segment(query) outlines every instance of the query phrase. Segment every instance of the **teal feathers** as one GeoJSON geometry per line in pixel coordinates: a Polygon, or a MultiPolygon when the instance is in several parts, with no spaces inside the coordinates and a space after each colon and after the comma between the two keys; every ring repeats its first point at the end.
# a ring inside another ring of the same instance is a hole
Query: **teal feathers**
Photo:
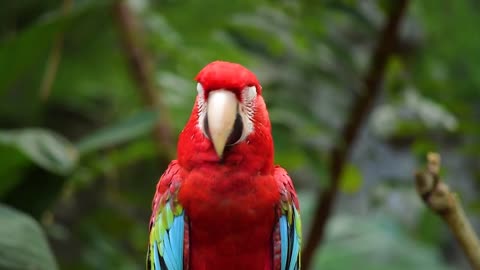
{"type": "Polygon", "coordinates": [[[159,207],[150,233],[150,243],[149,247],[150,251],[147,258],[150,262],[149,269],[154,270],[183,270],[183,264],[184,220],[185,217],[183,208],[179,205],[172,207],[172,202],[168,200],[165,205],[159,207]]]}

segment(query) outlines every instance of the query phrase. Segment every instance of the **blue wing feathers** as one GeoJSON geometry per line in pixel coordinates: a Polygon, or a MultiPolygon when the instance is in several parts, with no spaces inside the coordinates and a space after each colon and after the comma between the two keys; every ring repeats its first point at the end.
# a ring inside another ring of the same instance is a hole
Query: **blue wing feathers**
{"type": "Polygon", "coordinates": [[[295,218],[298,214],[296,208],[292,204],[293,216],[291,223],[287,220],[286,214],[282,215],[279,220],[280,233],[281,247],[281,270],[298,270],[299,268],[300,237],[301,237],[298,233],[297,226],[301,226],[297,223],[295,218]]]}
{"type": "Polygon", "coordinates": [[[165,235],[163,242],[160,244],[163,245],[163,257],[167,266],[167,269],[170,270],[175,270],[174,265],[173,256],[173,252],[171,248],[170,242],[170,238],[168,235],[168,230],[167,233],[166,237],[165,235]]]}
{"type": "Polygon", "coordinates": [[[154,254],[154,269],[152,270],[162,270],[160,263],[158,247],[156,242],[154,242],[154,246],[153,250],[154,254]]]}
{"type": "Polygon", "coordinates": [[[184,215],[182,212],[182,215],[174,219],[171,235],[172,239],[171,240],[172,249],[175,255],[176,260],[175,261],[178,269],[181,270],[183,269],[183,259],[184,225],[184,215]]]}
{"type": "Polygon", "coordinates": [[[287,227],[287,223],[286,216],[281,216],[279,222],[280,227],[281,247],[281,269],[286,269],[287,255],[287,249],[288,241],[286,240],[287,238],[287,232],[288,228],[287,227]]]}
{"type": "MultiPolygon", "coordinates": [[[[296,227],[297,225],[294,218],[294,222],[293,220],[291,227],[292,225],[291,231],[293,231],[293,245],[292,258],[289,270],[293,270],[298,269],[298,265],[297,262],[299,255],[300,242],[299,241],[299,236],[297,233],[296,227]]],[[[294,215],[294,217],[297,215],[295,207],[293,207],[294,215]]]]}
{"type": "MultiPolygon", "coordinates": [[[[163,225],[166,227],[166,232],[165,230],[163,237],[163,241],[159,244],[163,246],[163,257],[167,266],[167,269],[171,270],[175,270],[174,267],[174,262],[173,253],[170,242],[170,236],[172,228],[168,218],[164,220],[168,223],[163,225]]],[[[170,214],[171,212],[170,205],[171,204],[167,203],[164,209],[166,215],[170,214]]]]}

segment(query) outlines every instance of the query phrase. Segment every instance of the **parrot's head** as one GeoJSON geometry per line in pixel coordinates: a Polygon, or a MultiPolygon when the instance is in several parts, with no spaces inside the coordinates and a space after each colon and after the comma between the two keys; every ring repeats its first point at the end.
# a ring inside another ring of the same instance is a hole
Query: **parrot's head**
{"type": "Polygon", "coordinates": [[[255,75],[240,64],[221,61],[215,61],[204,67],[196,77],[197,85],[197,95],[192,114],[186,126],[180,136],[178,148],[179,161],[188,167],[209,162],[238,165],[243,162],[250,162],[255,163],[254,168],[260,170],[269,170],[273,165],[273,143],[271,135],[271,126],[265,103],[262,95],[262,89],[255,75]]]}

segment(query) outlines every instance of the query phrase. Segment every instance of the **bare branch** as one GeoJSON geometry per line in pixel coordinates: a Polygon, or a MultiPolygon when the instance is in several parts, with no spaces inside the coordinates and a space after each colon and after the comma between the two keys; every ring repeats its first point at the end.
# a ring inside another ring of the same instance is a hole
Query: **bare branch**
{"type": "MultiPolygon", "coordinates": [[[[47,64],[40,89],[40,96],[43,101],[47,100],[50,95],[52,86],[56,76],[60,62],[62,53],[64,38],[64,31],[58,33],[55,39],[54,43],[47,61],[47,64]]],[[[64,0],[62,4],[62,15],[68,14],[73,4],[73,0],[64,0]]]]}
{"type": "Polygon", "coordinates": [[[167,157],[172,157],[175,149],[169,115],[168,111],[159,95],[160,92],[155,82],[154,77],[152,58],[146,50],[142,34],[142,29],[135,14],[129,7],[127,2],[122,0],[117,0],[114,5],[113,9],[125,54],[128,59],[130,72],[138,87],[139,92],[145,105],[149,108],[159,111],[160,117],[154,129],[154,137],[157,144],[158,152],[166,154],[167,157]]]}
{"type": "Polygon", "coordinates": [[[416,188],[419,195],[428,207],[445,221],[461,246],[465,254],[466,254],[473,269],[480,270],[480,246],[478,238],[467,218],[460,202],[455,193],[451,192],[448,186],[439,178],[440,164],[440,155],[436,153],[429,153],[427,156],[427,169],[416,173],[415,177],[416,181],[416,188]]]}
{"type": "Polygon", "coordinates": [[[357,96],[353,103],[352,109],[342,131],[342,136],[338,143],[330,152],[330,185],[318,198],[311,230],[303,250],[302,265],[306,270],[310,267],[315,249],[322,241],[324,237],[325,226],[331,214],[334,203],[337,196],[340,184],[340,179],[343,169],[357,137],[359,132],[366,121],[375,101],[381,90],[381,85],[387,63],[397,41],[397,35],[400,23],[408,5],[408,0],[398,0],[392,2],[392,9],[384,28],[381,33],[380,38],[372,56],[370,68],[364,80],[364,88],[361,94],[357,96]]]}

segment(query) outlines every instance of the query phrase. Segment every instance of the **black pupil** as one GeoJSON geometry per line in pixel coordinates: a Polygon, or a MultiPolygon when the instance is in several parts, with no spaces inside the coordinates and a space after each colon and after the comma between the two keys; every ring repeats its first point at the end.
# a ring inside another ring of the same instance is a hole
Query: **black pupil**
{"type": "MultiPolygon", "coordinates": [[[[239,141],[242,135],[243,129],[243,123],[240,115],[237,113],[233,128],[228,138],[226,145],[230,145],[234,144],[239,141]]],[[[204,119],[204,124],[205,132],[208,138],[210,139],[210,134],[208,120],[206,116],[204,119]]]]}

